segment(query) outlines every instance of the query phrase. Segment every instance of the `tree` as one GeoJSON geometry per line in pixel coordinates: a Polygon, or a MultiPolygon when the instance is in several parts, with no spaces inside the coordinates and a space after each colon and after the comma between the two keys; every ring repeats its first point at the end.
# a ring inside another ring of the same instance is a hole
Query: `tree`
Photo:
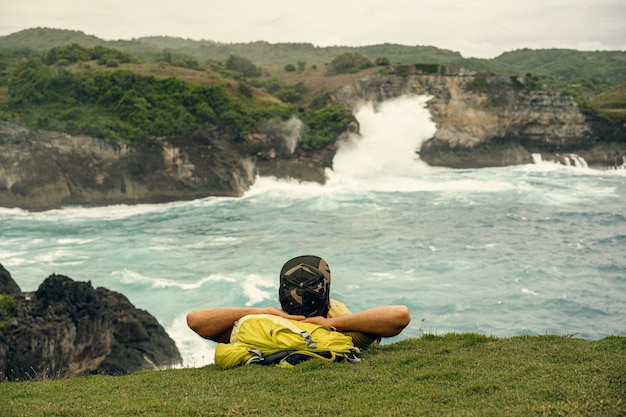
{"type": "Polygon", "coordinates": [[[379,57],[375,60],[375,64],[378,66],[386,66],[390,65],[390,62],[388,58],[386,57],[379,57]]]}
{"type": "Polygon", "coordinates": [[[369,68],[373,66],[372,62],[363,55],[356,53],[345,53],[336,57],[332,60],[328,71],[330,75],[350,73],[355,73],[363,69],[369,68]]]}
{"type": "Polygon", "coordinates": [[[235,55],[230,55],[230,57],[226,60],[225,64],[225,68],[232,71],[238,72],[247,77],[257,77],[261,75],[262,71],[257,67],[249,60],[243,57],[235,55]]]}

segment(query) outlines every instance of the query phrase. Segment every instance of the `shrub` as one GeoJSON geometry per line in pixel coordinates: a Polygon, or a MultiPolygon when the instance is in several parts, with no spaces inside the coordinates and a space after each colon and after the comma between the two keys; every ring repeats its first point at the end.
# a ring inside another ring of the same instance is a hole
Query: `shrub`
{"type": "Polygon", "coordinates": [[[17,303],[15,297],[10,295],[6,295],[0,294],[0,315],[6,318],[16,317],[17,312],[17,303]]]}
{"type": "Polygon", "coordinates": [[[294,72],[296,71],[296,67],[292,64],[286,64],[284,68],[286,72],[294,72]]]}
{"type": "Polygon", "coordinates": [[[390,62],[388,58],[384,57],[380,57],[375,60],[375,64],[378,66],[386,66],[390,65],[390,62]]]}
{"type": "Polygon", "coordinates": [[[316,110],[307,110],[304,114],[305,129],[299,144],[300,147],[305,150],[314,150],[321,149],[336,138],[346,127],[353,119],[352,113],[343,107],[339,106],[331,106],[316,110]]]}
{"type": "Polygon", "coordinates": [[[345,53],[336,57],[330,62],[329,75],[351,73],[355,73],[361,70],[374,66],[371,61],[361,54],[355,53],[345,53]]]}
{"type": "Polygon", "coordinates": [[[437,74],[439,71],[439,65],[437,64],[415,64],[415,69],[422,72],[422,73],[431,74],[437,74]]]}
{"type": "Polygon", "coordinates": [[[230,55],[230,57],[226,60],[225,64],[225,68],[232,71],[238,72],[247,77],[257,77],[261,75],[262,71],[257,67],[249,60],[243,57],[235,55],[230,55]]]}

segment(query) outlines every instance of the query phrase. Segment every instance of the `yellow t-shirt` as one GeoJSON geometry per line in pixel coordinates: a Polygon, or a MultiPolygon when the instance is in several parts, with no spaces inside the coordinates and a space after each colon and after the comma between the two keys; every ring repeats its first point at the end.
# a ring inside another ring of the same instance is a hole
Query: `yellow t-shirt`
{"type": "MultiPolygon", "coordinates": [[[[366,333],[358,332],[341,332],[348,336],[352,339],[354,345],[361,349],[365,349],[373,343],[379,340],[374,336],[370,335],[366,333]]],[[[328,313],[328,317],[330,318],[348,315],[352,314],[345,304],[331,298],[330,301],[330,309],[328,313]]]]}

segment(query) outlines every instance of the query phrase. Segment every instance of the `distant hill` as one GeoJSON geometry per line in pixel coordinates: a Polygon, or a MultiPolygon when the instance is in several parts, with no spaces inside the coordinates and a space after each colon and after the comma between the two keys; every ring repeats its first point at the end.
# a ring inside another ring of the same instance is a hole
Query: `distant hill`
{"type": "Polygon", "coordinates": [[[74,43],[89,47],[100,45],[120,50],[149,62],[160,60],[167,56],[182,60],[196,60],[201,66],[213,62],[223,62],[232,55],[244,57],[258,65],[281,69],[288,64],[306,64],[309,69],[313,66],[322,69],[337,56],[346,53],[358,53],[373,61],[384,57],[392,64],[439,64],[461,66],[471,69],[509,75],[531,75],[540,78],[544,87],[556,90],[572,90],[586,100],[590,100],[599,94],[615,88],[626,82],[626,51],[605,51],[587,52],[564,49],[546,49],[538,50],[524,49],[508,52],[492,59],[463,58],[460,53],[431,46],[408,46],[388,43],[358,47],[339,46],[319,47],[309,43],[270,43],[263,41],[244,43],[223,43],[207,40],[196,40],[162,36],[155,36],[126,40],[107,41],[79,31],[44,28],[36,28],[21,31],[0,38],[0,51],[30,50],[43,51],[55,47],[74,43]]]}
{"type": "MultiPolygon", "coordinates": [[[[462,67],[479,71],[513,76],[530,75],[543,89],[566,92],[576,97],[582,105],[591,105],[596,111],[607,116],[622,118],[626,113],[624,86],[626,82],[626,51],[603,51],[587,52],[568,49],[523,49],[504,53],[492,59],[463,58],[460,53],[431,46],[410,46],[387,43],[360,47],[338,46],[319,47],[309,43],[272,43],[261,41],[242,43],[222,43],[209,40],[196,40],[165,36],[155,36],[107,41],[80,31],[48,28],[35,28],[20,31],[0,38],[0,79],[6,67],[6,58],[31,58],[46,55],[52,48],[75,44],[92,48],[98,46],[119,50],[133,57],[133,62],[151,64],[164,62],[171,66],[204,71],[212,78],[242,80],[224,69],[226,61],[232,56],[242,57],[254,64],[262,71],[262,77],[247,81],[256,87],[291,103],[308,101],[339,86],[358,74],[328,77],[326,71],[334,59],[344,54],[357,54],[375,62],[387,62],[393,65],[432,64],[462,67]],[[294,67],[294,72],[286,72],[286,66],[294,67]],[[283,93],[275,93],[278,87],[283,93]]],[[[127,69],[144,73],[155,70],[135,65],[127,69]]],[[[369,72],[378,70],[370,67],[369,72]]],[[[0,97],[4,93],[0,87],[0,97]]]]}
{"type": "Polygon", "coordinates": [[[0,48],[7,49],[13,49],[30,48],[38,50],[46,50],[58,46],[76,43],[84,46],[91,47],[98,45],[106,45],[107,41],[101,39],[91,35],[87,35],[81,31],[53,29],[47,28],[36,28],[23,30],[0,38],[0,48]]]}

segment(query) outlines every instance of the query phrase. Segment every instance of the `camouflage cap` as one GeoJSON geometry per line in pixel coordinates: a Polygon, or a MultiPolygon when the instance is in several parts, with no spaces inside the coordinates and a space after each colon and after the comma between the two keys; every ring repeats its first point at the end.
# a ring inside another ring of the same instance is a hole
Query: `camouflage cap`
{"type": "Polygon", "coordinates": [[[326,316],[330,308],[330,282],[331,278],[330,269],[326,261],[320,257],[309,255],[304,255],[292,259],[286,262],[282,268],[280,274],[279,299],[283,310],[290,314],[303,315],[307,317],[318,316],[326,316]]]}

